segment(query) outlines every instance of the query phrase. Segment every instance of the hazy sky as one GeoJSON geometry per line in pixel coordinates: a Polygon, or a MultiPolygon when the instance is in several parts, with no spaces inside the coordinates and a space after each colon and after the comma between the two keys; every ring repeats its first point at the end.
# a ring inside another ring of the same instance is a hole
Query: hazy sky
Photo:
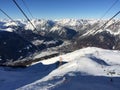
{"type": "MultiPolygon", "coordinates": [[[[31,12],[34,17],[35,18],[52,19],[71,18],[77,18],[82,19],[80,18],[87,19],[100,18],[116,0],[24,0],[29,8],[31,12]]],[[[14,19],[18,19],[20,18],[24,19],[24,17],[15,5],[12,0],[0,0],[0,8],[6,12],[6,13],[14,19]]],[[[104,18],[109,18],[114,15],[114,14],[120,10],[120,0],[110,11],[104,18]]],[[[30,17],[30,16],[22,1],[23,0],[16,0],[28,16],[30,17]]],[[[4,14],[0,12],[0,18],[7,18],[4,14]]],[[[120,16],[119,14],[117,17],[118,19],[120,16]]]]}

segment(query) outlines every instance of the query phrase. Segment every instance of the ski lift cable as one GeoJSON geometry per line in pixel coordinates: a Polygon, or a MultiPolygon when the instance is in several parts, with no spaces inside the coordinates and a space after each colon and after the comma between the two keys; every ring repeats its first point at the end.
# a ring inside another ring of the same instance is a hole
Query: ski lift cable
{"type": "Polygon", "coordinates": [[[12,0],[15,4],[25,17],[30,23],[33,27],[35,31],[36,30],[37,31],[36,27],[35,27],[28,17],[22,9],[15,0],[12,0]]]}
{"type": "MultiPolygon", "coordinates": [[[[113,2],[113,3],[103,15],[102,17],[101,15],[101,19],[100,17],[99,21],[102,20],[105,16],[105,14],[106,16],[108,12],[117,4],[119,0],[115,0],[115,2],[113,2]]],[[[105,27],[105,26],[108,22],[112,20],[113,19],[109,20],[97,29],[95,30],[98,30],[105,27]]],[[[114,17],[113,16],[113,18],[114,18],[114,17]]]]}
{"type": "Polygon", "coordinates": [[[27,10],[31,16],[33,18],[34,18],[28,6],[24,0],[22,0],[23,3],[27,10]]]}
{"type": "Polygon", "coordinates": [[[15,22],[5,11],[0,8],[0,11],[12,21],[15,22]]]}
{"type": "Polygon", "coordinates": [[[108,7],[108,9],[103,15],[100,19],[100,20],[104,18],[102,17],[105,17],[106,14],[117,4],[119,0],[116,0],[110,7],[109,9],[108,7]]]}
{"type": "Polygon", "coordinates": [[[96,30],[99,30],[105,27],[106,25],[107,24],[120,13],[120,11],[119,11],[113,16],[104,24],[98,29],[96,30]]]}
{"type": "MultiPolygon", "coordinates": [[[[103,29],[104,29],[107,24],[114,18],[119,14],[120,14],[120,11],[118,11],[115,15],[110,18],[107,22],[103,24],[100,28],[94,30],[96,31],[92,32],[95,34],[98,30],[103,29]]],[[[79,37],[84,37],[82,36],[86,35],[86,32],[85,34],[84,34],[79,37]]],[[[91,32],[88,32],[87,34],[91,35],[91,32]]]]}

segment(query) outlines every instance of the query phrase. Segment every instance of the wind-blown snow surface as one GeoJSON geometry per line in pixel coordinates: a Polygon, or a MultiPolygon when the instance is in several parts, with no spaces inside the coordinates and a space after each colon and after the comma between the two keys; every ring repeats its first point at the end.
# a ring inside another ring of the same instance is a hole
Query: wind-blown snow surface
{"type": "Polygon", "coordinates": [[[120,88],[120,51],[108,50],[97,48],[92,47],[88,47],[88,48],[83,49],[72,52],[65,55],[63,55],[49,59],[41,61],[37,63],[35,63],[29,67],[25,68],[19,68],[17,69],[0,67],[0,90],[15,90],[13,89],[22,90],[119,90],[120,88]],[[62,58],[62,61],[67,62],[62,65],[60,67],[59,64],[57,61],[59,61],[60,58],[62,58]]]}

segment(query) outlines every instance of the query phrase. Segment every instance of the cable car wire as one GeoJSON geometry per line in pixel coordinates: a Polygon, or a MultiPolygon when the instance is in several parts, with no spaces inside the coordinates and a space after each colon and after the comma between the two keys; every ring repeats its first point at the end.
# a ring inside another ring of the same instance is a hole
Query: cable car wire
{"type": "Polygon", "coordinates": [[[100,19],[100,20],[104,18],[102,17],[105,17],[106,14],[117,4],[119,0],[116,0],[110,7],[109,9],[108,7],[108,9],[103,15],[100,19]]]}
{"type": "Polygon", "coordinates": [[[30,23],[33,27],[35,31],[36,30],[37,31],[36,27],[35,27],[28,17],[22,9],[15,0],[12,0],[15,4],[25,17],[30,23]]]}
{"type": "Polygon", "coordinates": [[[5,11],[0,8],[0,11],[12,21],[15,22],[5,11]]]}
{"type": "Polygon", "coordinates": [[[104,24],[98,29],[97,30],[103,29],[108,23],[120,13],[120,11],[119,11],[113,16],[104,24]]]}
{"type": "Polygon", "coordinates": [[[33,18],[34,18],[28,6],[24,0],[22,0],[23,3],[27,10],[31,16],[33,18]]]}

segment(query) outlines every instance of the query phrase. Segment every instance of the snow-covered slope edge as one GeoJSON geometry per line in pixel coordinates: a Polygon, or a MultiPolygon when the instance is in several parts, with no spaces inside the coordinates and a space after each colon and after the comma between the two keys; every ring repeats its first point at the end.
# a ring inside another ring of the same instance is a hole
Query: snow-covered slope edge
{"type": "MultiPolygon", "coordinates": [[[[74,90],[72,89],[79,90],[79,89],[86,90],[90,90],[88,89],[95,90],[119,90],[120,86],[119,82],[120,80],[120,59],[119,61],[120,56],[120,52],[118,51],[107,50],[96,48],[92,47],[94,48],[88,47],[90,48],[87,48],[75,51],[76,52],[69,53],[65,55],[61,55],[61,56],[46,60],[40,62],[44,64],[44,65],[48,65],[53,64],[61,58],[64,62],[68,62],[61,66],[57,68],[56,68],[43,78],[40,79],[32,83],[22,87],[17,90],[49,90],[53,89],[58,90],[65,90],[69,88],[69,90],[74,90]],[[112,78],[112,79],[110,78],[111,76],[112,78]],[[113,86],[111,84],[112,82],[113,86]],[[115,81],[112,81],[113,80],[115,81]]],[[[48,70],[52,67],[48,67],[47,71],[48,70]]]]}

